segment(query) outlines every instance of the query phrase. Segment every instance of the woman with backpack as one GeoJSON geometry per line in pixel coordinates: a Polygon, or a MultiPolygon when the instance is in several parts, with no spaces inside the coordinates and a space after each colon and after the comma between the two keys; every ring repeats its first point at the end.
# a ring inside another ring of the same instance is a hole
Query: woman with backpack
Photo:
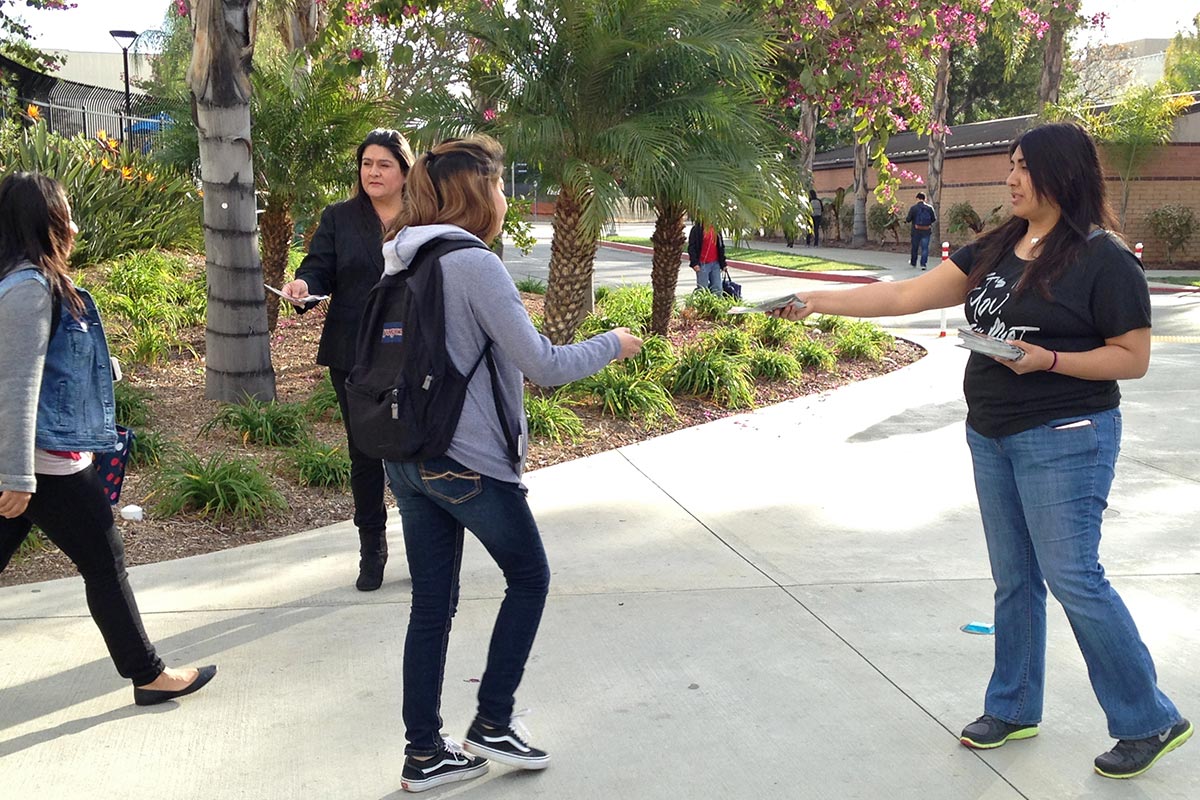
{"type": "Polygon", "coordinates": [[[0,395],[0,455],[0,572],[35,524],[76,566],[84,580],[89,609],[120,675],[133,682],[135,704],[153,705],[198,691],[214,677],[216,666],[180,669],[165,667],[145,633],[125,568],[123,546],[107,495],[92,463],[91,452],[112,450],[117,442],[111,364],[102,326],[93,299],[67,276],[67,260],[78,231],[61,185],[40,174],[14,173],[0,182],[0,342],[0,375],[5,376],[0,395]]]}
{"type": "Polygon", "coordinates": [[[358,183],[353,197],[325,207],[307,254],[296,271],[296,278],[281,288],[302,313],[317,304],[303,302],[310,295],[331,295],[318,349],[317,364],[327,366],[346,430],[351,469],[350,485],[354,503],[354,522],[360,538],[360,559],[356,588],[362,592],[380,589],[387,560],[385,482],[382,462],[363,453],[352,436],[345,387],[346,379],[355,362],[356,336],[368,294],[382,275],[383,262],[380,251],[384,231],[394,222],[403,204],[402,190],[414,157],[408,142],[397,130],[375,129],[367,136],[357,149],[358,183]]]}
{"type": "Polygon", "coordinates": [[[1046,677],[1047,589],[1061,603],[1085,661],[1091,685],[1116,745],[1094,759],[1094,771],[1108,778],[1133,778],[1191,737],[1194,728],[1159,687],[1154,663],[1131,615],[1098,561],[1102,519],[1114,477],[1122,430],[1118,381],[1142,377],[1148,369],[1151,351],[1151,306],[1147,282],[1139,262],[1115,233],[1097,149],[1089,135],[1076,124],[1058,123],[1031,128],[1010,145],[1012,218],[918,278],[842,291],[804,292],[779,315],[797,321],[815,312],[860,317],[892,316],[964,303],[966,316],[975,332],[1012,343],[1017,354],[1000,357],[971,353],[963,382],[967,405],[966,435],[994,584],[995,659],[980,717],[963,728],[960,743],[973,749],[990,749],[1038,735],[1046,677]]]}
{"type": "Polygon", "coordinates": [[[559,385],[591,375],[615,359],[629,358],[640,350],[641,341],[624,327],[572,345],[554,346],[534,328],[513,281],[499,258],[483,246],[450,251],[435,261],[419,258],[423,248],[449,239],[483,245],[500,234],[507,207],[502,185],[503,149],[492,138],[475,136],[441,142],[417,160],[409,174],[403,213],[384,247],[385,272],[392,275],[410,269],[440,269],[444,310],[445,348],[458,371],[467,376],[490,346],[496,370],[474,369],[455,431],[445,454],[417,462],[388,461],[385,466],[400,509],[412,585],[412,603],[404,650],[403,711],[407,742],[401,787],[413,793],[484,774],[490,759],[522,769],[545,769],[550,756],[531,745],[513,713],[514,698],[535,638],[548,590],[550,573],[538,528],[529,509],[521,479],[524,463],[523,446],[512,454],[509,439],[524,443],[526,430],[523,399],[525,377],[541,385],[559,385]],[[458,598],[465,528],[470,530],[501,569],[508,585],[491,636],[486,668],[479,686],[477,715],[469,727],[463,748],[443,736],[439,711],[449,633],[458,598]]]}

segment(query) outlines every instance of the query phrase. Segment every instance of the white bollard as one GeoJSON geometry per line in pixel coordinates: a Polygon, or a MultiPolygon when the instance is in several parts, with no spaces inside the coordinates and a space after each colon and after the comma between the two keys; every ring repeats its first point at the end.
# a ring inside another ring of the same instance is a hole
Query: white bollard
{"type": "Polygon", "coordinates": [[[1138,241],[1135,245],[1134,252],[1135,256],[1139,261],[1142,259],[1143,249],[1143,243],[1138,241]]]}
{"type": "MultiPolygon", "coordinates": [[[[940,323],[939,338],[947,337],[947,310],[943,308],[940,315],[940,323]]],[[[942,250],[941,258],[943,262],[948,259],[950,246],[948,241],[943,241],[941,246],[942,250]]]]}

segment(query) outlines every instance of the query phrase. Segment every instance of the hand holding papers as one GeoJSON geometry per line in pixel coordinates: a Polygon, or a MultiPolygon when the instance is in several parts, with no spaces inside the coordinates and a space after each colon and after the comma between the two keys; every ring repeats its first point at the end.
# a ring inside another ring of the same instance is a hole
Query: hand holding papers
{"type": "Polygon", "coordinates": [[[310,294],[303,298],[297,299],[283,293],[282,291],[264,283],[264,287],[271,292],[281,297],[297,306],[302,307],[310,303],[317,302],[328,299],[330,295],[314,295],[310,294]]]}
{"type": "Polygon", "coordinates": [[[789,294],[750,305],[740,305],[731,307],[727,313],[732,314],[757,313],[765,313],[792,305],[796,308],[805,308],[805,303],[793,294],[789,294]]]}
{"type": "Polygon", "coordinates": [[[960,340],[957,346],[986,355],[1010,361],[1020,360],[1025,355],[1025,351],[1010,342],[985,335],[967,328],[958,328],[958,335],[960,340]]]}

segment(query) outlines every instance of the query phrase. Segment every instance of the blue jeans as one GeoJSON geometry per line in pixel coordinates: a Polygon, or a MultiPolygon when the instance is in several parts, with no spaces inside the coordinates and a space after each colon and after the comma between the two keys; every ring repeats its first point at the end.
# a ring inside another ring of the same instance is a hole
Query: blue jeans
{"type": "Polygon", "coordinates": [[[976,486],[995,587],[995,661],[985,700],[985,713],[1015,725],[1041,722],[1044,694],[1047,586],[1063,606],[1086,663],[1093,690],[1106,716],[1109,735],[1120,740],[1145,738],[1167,730],[1181,719],[1173,703],[1158,689],[1154,664],[1124,603],[1108,581],[1098,559],[1101,523],[1120,445],[1121,414],[1115,410],[1054,421],[1020,433],[997,438],[983,437],[967,425],[967,440],[972,455],[976,486]],[[1081,419],[1085,424],[1064,428],[1081,419]]]}
{"type": "Polygon", "coordinates": [[[932,230],[921,231],[913,230],[911,234],[911,242],[910,265],[916,267],[919,253],[920,261],[920,265],[923,267],[927,266],[931,236],[932,230]]]}
{"type": "Polygon", "coordinates": [[[718,297],[722,295],[722,272],[719,262],[711,262],[706,264],[701,264],[697,276],[697,289],[706,289],[718,297]]]}
{"type": "Polygon", "coordinates": [[[515,692],[519,684],[538,629],[548,590],[550,573],[541,538],[527,503],[524,487],[478,474],[451,458],[444,456],[420,463],[387,462],[386,467],[403,522],[403,532],[412,584],[412,604],[403,657],[403,718],[406,728],[407,754],[434,755],[441,743],[440,703],[449,635],[459,596],[459,576],[466,527],[470,529],[504,573],[507,587],[492,633],[486,667],[478,692],[478,719],[490,725],[507,726],[512,715],[515,692]]]}

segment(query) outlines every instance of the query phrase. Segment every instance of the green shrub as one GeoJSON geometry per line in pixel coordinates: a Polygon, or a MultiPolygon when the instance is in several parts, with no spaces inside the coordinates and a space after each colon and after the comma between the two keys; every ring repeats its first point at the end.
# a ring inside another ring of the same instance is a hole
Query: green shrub
{"type": "Polygon", "coordinates": [[[574,442],[583,436],[584,430],[581,420],[575,412],[568,407],[565,394],[558,392],[545,396],[531,393],[527,391],[524,398],[524,406],[528,422],[528,431],[531,438],[550,440],[556,443],[574,442]]]}
{"type": "Polygon", "coordinates": [[[849,324],[849,320],[837,315],[817,315],[815,322],[815,327],[820,331],[827,334],[836,335],[844,326],[849,324]]]}
{"type": "Polygon", "coordinates": [[[204,461],[194,454],[182,451],[174,460],[163,468],[156,481],[153,496],[160,498],[155,506],[156,514],[170,516],[183,512],[196,512],[205,517],[218,517],[227,516],[244,519],[260,519],[273,510],[286,509],[285,499],[271,484],[267,475],[254,460],[217,454],[204,461]]]}
{"type": "Polygon", "coordinates": [[[572,395],[584,394],[596,398],[599,402],[603,412],[616,418],[628,420],[637,417],[651,424],[664,417],[675,418],[677,414],[670,396],[662,384],[640,373],[627,369],[619,364],[610,364],[598,373],[568,385],[565,390],[572,395]]]}
{"type": "Polygon", "coordinates": [[[890,348],[894,340],[891,336],[874,324],[864,321],[857,321],[846,324],[838,331],[834,347],[839,357],[851,359],[864,359],[878,362],[890,348]]]}
{"type": "Polygon", "coordinates": [[[652,315],[653,289],[649,284],[648,285],[624,286],[610,292],[598,306],[595,314],[606,321],[607,329],[622,327],[630,328],[635,334],[645,331],[648,327],[652,315]]]}
{"type": "Polygon", "coordinates": [[[899,233],[900,219],[893,210],[885,206],[876,204],[871,206],[867,214],[867,227],[872,236],[878,237],[882,240],[885,233],[891,231],[899,242],[899,233]]]}
{"type": "Polygon", "coordinates": [[[676,354],[670,340],[662,336],[652,335],[646,337],[639,353],[624,362],[629,370],[634,371],[657,380],[672,369],[676,362],[676,354]]]}
{"type": "Polygon", "coordinates": [[[750,335],[745,331],[737,328],[727,327],[722,327],[714,330],[702,337],[699,343],[703,349],[716,350],[729,355],[744,355],[750,351],[752,344],[750,335]]]}
{"type": "Polygon", "coordinates": [[[531,322],[536,330],[540,333],[543,333],[544,329],[544,316],[536,313],[530,313],[529,315],[531,322]]]}
{"type": "Polygon", "coordinates": [[[150,415],[149,408],[149,403],[152,398],[152,394],[150,390],[139,386],[135,386],[123,380],[114,383],[115,415],[117,424],[136,429],[147,424],[150,415]]]}
{"type": "Polygon", "coordinates": [[[349,488],[351,464],[347,450],[339,445],[329,446],[309,439],[288,450],[286,458],[287,463],[297,475],[299,483],[304,486],[343,489],[349,488]]]}
{"type": "Polygon", "coordinates": [[[17,171],[42,172],[64,184],[80,232],[70,259],[74,265],[98,263],[129,251],[194,245],[200,227],[201,205],[191,177],[160,165],[131,148],[123,148],[109,139],[65,138],[48,131],[46,124],[40,121],[18,135],[3,138],[4,150],[0,152],[0,171],[5,175],[17,171]]]}
{"type": "Polygon", "coordinates": [[[762,348],[756,348],[749,353],[748,359],[751,375],[769,380],[793,380],[799,377],[803,371],[796,357],[787,352],[762,348]]]}
{"type": "Polygon", "coordinates": [[[247,397],[242,404],[226,404],[200,430],[206,434],[218,426],[238,432],[244,444],[251,442],[270,446],[281,445],[288,446],[300,444],[308,437],[308,410],[304,404],[280,403],[274,400],[264,402],[247,397]]]}
{"type": "Polygon", "coordinates": [[[342,418],[341,411],[337,396],[328,373],[327,372],[316,385],[312,393],[304,403],[304,407],[307,414],[314,419],[320,419],[329,414],[332,420],[340,422],[342,418]]]}
{"type": "Polygon", "coordinates": [[[542,295],[546,293],[547,287],[545,283],[538,279],[528,276],[516,282],[516,288],[522,292],[542,295]]]}
{"type": "Polygon", "coordinates": [[[585,317],[578,327],[574,337],[575,342],[584,341],[602,333],[609,331],[613,327],[602,313],[594,312],[585,317]]]}
{"type": "Polygon", "coordinates": [[[806,338],[794,345],[793,354],[802,368],[813,368],[827,372],[833,370],[836,365],[837,358],[826,345],[818,341],[806,338]]]}
{"type": "Polygon", "coordinates": [[[601,305],[613,290],[607,286],[601,285],[595,287],[593,293],[593,305],[601,305]]]}
{"type": "Polygon", "coordinates": [[[765,347],[780,349],[791,347],[805,338],[804,326],[800,323],[776,317],[769,316],[762,314],[747,314],[742,316],[753,317],[748,323],[748,334],[753,341],[765,347]]]}
{"type": "Polygon", "coordinates": [[[754,388],[750,378],[748,365],[745,360],[727,354],[718,349],[709,349],[699,345],[693,345],[683,349],[676,366],[668,378],[671,391],[675,393],[709,397],[726,408],[748,408],[753,406],[754,388]]]}
{"type": "Polygon", "coordinates": [[[969,202],[964,201],[952,205],[946,215],[948,226],[948,231],[952,233],[961,233],[969,230],[975,233],[980,233],[984,230],[985,224],[973,207],[969,202]]]}
{"type": "Polygon", "coordinates": [[[157,430],[136,430],[133,444],[130,449],[129,462],[135,466],[147,466],[160,464],[165,455],[174,445],[157,430]]]}
{"type": "Polygon", "coordinates": [[[739,302],[734,298],[721,295],[715,295],[703,289],[689,294],[684,300],[683,306],[694,310],[698,318],[713,321],[727,321],[728,309],[739,302]]]}
{"type": "Polygon", "coordinates": [[[1153,209],[1147,216],[1147,222],[1155,235],[1163,242],[1167,249],[1168,263],[1173,263],[1174,251],[1186,245],[1195,233],[1197,223],[1194,211],[1188,206],[1170,204],[1153,209]]]}

